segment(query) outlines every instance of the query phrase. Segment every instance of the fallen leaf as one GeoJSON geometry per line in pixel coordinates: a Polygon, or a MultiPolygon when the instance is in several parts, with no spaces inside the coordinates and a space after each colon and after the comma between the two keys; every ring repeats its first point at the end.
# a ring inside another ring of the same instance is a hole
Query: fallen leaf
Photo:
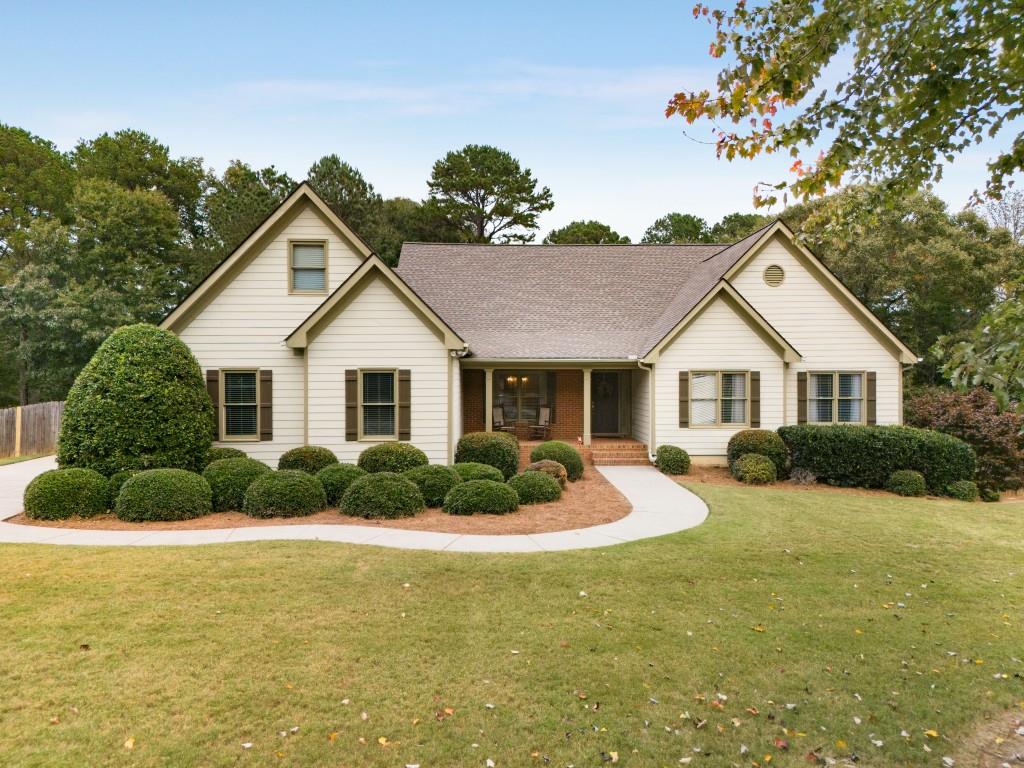
{"type": "Polygon", "coordinates": [[[385,736],[380,736],[377,741],[383,748],[383,746],[387,746],[389,742],[388,738],[385,736]]]}
{"type": "Polygon", "coordinates": [[[338,736],[338,732],[332,732],[328,734],[328,739],[330,743],[334,743],[336,740],[338,736]]]}
{"type": "Polygon", "coordinates": [[[135,741],[134,737],[129,737],[124,743],[123,745],[126,750],[133,750],[135,745],[135,741]]]}

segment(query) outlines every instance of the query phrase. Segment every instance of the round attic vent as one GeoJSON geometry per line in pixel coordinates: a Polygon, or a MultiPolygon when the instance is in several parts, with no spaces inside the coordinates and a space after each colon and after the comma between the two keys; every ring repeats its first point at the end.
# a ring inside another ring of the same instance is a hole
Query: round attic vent
{"type": "Polygon", "coordinates": [[[772,287],[778,287],[783,283],[784,277],[784,271],[782,267],[778,265],[769,265],[764,272],[764,280],[766,284],[772,287]]]}

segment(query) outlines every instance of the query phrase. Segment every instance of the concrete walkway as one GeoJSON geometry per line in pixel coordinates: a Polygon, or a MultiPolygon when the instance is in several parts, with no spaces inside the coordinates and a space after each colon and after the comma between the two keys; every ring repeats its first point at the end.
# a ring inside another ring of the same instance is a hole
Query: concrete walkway
{"type": "MultiPolygon", "coordinates": [[[[34,543],[107,546],[140,545],[191,545],[264,540],[314,540],[373,545],[405,549],[470,552],[538,552],[593,548],[664,535],[697,526],[705,520],[709,511],[702,500],[653,468],[638,466],[596,467],[632,504],[633,512],[616,522],[576,530],[523,535],[467,535],[351,525],[298,525],[247,527],[205,530],[140,531],[112,531],[30,526],[0,522],[0,543],[34,543]]],[[[22,492],[33,477],[55,466],[53,457],[0,466],[0,521],[22,512],[22,492]]]]}

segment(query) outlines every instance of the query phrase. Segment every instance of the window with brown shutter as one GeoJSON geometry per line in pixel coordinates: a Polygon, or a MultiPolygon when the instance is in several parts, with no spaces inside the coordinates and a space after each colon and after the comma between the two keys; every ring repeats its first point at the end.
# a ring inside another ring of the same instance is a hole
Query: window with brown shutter
{"type": "Polygon", "coordinates": [[[749,412],[750,410],[749,424],[751,428],[760,428],[760,412],[761,408],[760,393],[760,371],[751,371],[749,374],[749,412]]]}
{"type": "Polygon", "coordinates": [[[679,371],[679,392],[678,396],[679,400],[679,412],[678,416],[680,428],[688,428],[689,424],[689,372],[685,371],[679,371]]]}
{"type": "Polygon", "coordinates": [[[259,374],[259,441],[273,441],[273,386],[272,369],[260,369],[259,374]]]}

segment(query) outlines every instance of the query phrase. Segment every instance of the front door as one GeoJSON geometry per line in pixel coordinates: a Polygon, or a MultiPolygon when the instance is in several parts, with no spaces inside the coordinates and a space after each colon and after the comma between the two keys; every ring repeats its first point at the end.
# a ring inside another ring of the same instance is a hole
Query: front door
{"type": "Polygon", "coordinates": [[[597,435],[616,435],[620,434],[619,417],[619,371],[595,371],[591,372],[591,433],[597,435]]]}

